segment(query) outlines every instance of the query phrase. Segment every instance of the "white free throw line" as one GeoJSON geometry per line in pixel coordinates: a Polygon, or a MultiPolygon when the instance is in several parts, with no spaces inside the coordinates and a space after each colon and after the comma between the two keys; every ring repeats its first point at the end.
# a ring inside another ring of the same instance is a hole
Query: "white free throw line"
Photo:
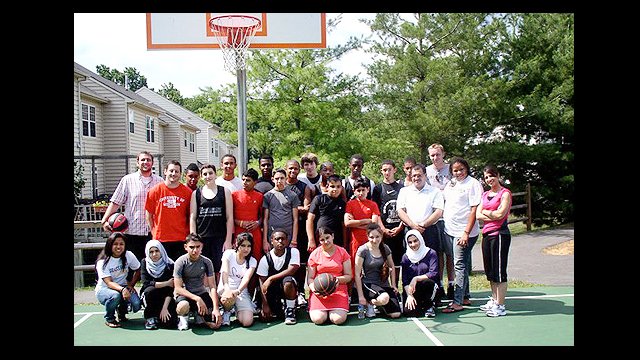
{"type": "Polygon", "coordinates": [[[437,346],[444,346],[444,344],[437,339],[417,318],[413,317],[409,318],[414,322],[431,341],[437,346]]]}

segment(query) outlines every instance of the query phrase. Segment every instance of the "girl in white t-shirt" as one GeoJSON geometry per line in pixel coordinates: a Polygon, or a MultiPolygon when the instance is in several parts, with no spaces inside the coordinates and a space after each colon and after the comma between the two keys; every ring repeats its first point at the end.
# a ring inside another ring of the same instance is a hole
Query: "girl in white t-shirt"
{"type": "Polygon", "coordinates": [[[108,238],[103,249],[97,259],[95,267],[97,272],[98,280],[95,290],[96,296],[101,305],[105,305],[106,312],[104,316],[106,321],[106,325],[112,328],[121,327],[120,323],[127,320],[126,315],[128,310],[126,305],[131,304],[131,311],[135,313],[141,309],[141,301],[134,287],[136,283],[140,278],[140,269],[141,265],[135,255],[130,251],[126,250],[125,234],[118,232],[113,232],[108,238]],[[127,281],[128,271],[134,271],[131,280],[127,281]],[[117,320],[115,315],[117,309],[119,320],[117,320]]]}
{"type": "Polygon", "coordinates": [[[223,325],[230,325],[230,309],[235,308],[237,320],[245,327],[253,325],[254,306],[247,288],[248,284],[256,269],[257,265],[256,259],[251,256],[252,247],[254,242],[252,234],[244,232],[237,235],[235,248],[226,250],[222,256],[222,261],[220,281],[217,287],[223,309],[223,325]]]}

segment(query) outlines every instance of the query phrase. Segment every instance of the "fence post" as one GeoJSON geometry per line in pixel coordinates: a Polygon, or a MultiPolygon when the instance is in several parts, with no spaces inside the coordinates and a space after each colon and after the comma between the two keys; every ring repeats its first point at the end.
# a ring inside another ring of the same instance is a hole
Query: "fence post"
{"type": "Polygon", "coordinates": [[[527,183],[526,188],[526,192],[527,192],[526,196],[527,210],[527,221],[526,223],[527,231],[531,231],[532,225],[532,211],[531,192],[531,188],[530,183],[527,183]]]}
{"type": "MultiPolygon", "coordinates": [[[[74,271],[74,288],[79,288],[84,287],[84,272],[74,271]]],[[[74,266],[79,265],[83,265],[83,259],[82,250],[74,250],[74,266]]]]}

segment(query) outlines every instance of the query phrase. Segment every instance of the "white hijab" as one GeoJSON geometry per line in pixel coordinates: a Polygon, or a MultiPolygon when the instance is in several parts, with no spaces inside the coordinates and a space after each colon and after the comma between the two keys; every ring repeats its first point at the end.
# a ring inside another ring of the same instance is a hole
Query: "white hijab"
{"type": "Polygon", "coordinates": [[[155,278],[160,277],[168,264],[173,264],[174,262],[167,254],[165,249],[160,241],[153,239],[147,242],[145,246],[146,264],[146,268],[149,273],[155,278]],[[155,263],[150,257],[150,251],[151,247],[156,247],[160,251],[161,255],[160,259],[155,263]]]}
{"type": "Polygon", "coordinates": [[[413,263],[417,263],[425,257],[430,249],[426,245],[424,240],[420,232],[414,229],[408,231],[405,235],[406,254],[409,260],[413,263]],[[412,250],[409,246],[407,240],[410,235],[414,235],[419,241],[420,245],[417,251],[412,250]]]}

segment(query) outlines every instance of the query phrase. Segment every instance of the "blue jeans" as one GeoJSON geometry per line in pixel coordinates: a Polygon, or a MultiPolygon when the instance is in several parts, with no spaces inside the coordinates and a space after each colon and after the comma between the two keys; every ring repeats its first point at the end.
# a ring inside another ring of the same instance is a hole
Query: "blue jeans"
{"type": "Polygon", "coordinates": [[[469,237],[468,244],[466,247],[462,247],[456,243],[459,238],[445,233],[447,240],[452,242],[453,246],[454,266],[455,271],[454,290],[454,298],[453,302],[461,306],[465,298],[470,298],[469,283],[469,277],[472,265],[471,260],[472,249],[478,239],[479,236],[469,237]]]}
{"type": "MultiPolygon", "coordinates": [[[[96,294],[97,300],[101,303],[99,304],[105,305],[106,313],[104,317],[107,321],[111,320],[115,320],[115,313],[117,309],[121,302],[125,301],[122,296],[118,291],[106,287],[98,290],[96,294]]],[[[130,302],[132,310],[134,313],[138,312],[141,308],[141,301],[137,293],[132,293],[130,298],[128,302],[130,302]]]]}

